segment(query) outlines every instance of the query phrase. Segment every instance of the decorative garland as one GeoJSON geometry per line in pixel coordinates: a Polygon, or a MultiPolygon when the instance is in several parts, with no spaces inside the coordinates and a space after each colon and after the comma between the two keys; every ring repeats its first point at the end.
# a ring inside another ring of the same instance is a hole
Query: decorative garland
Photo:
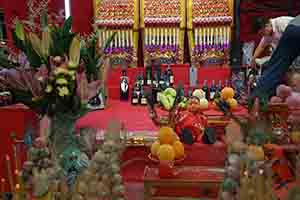
{"type": "Polygon", "coordinates": [[[188,33],[192,55],[192,60],[193,64],[199,64],[203,62],[210,58],[217,59],[217,62],[225,62],[220,60],[226,60],[226,53],[229,49],[230,40],[231,36],[231,24],[233,20],[232,13],[232,7],[231,3],[224,0],[188,0],[188,25],[189,33],[188,33]]]}
{"type": "Polygon", "coordinates": [[[100,44],[111,36],[115,31],[116,36],[107,49],[105,49],[105,53],[110,55],[113,59],[122,60],[122,62],[135,67],[137,63],[138,34],[137,30],[139,21],[138,18],[138,1],[134,0],[99,0],[95,2],[96,11],[95,9],[96,20],[96,24],[102,32],[100,33],[99,40],[100,44]]]}
{"type": "Polygon", "coordinates": [[[180,0],[152,1],[154,0],[143,0],[141,4],[141,27],[144,28],[144,41],[145,63],[152,59],[159,59],[163,58],[169,60],[169,62],[182,62],[183,58],[183,50],[184,46],[183,42],[185,23],[185,5],[184,1],[180,0]]]}

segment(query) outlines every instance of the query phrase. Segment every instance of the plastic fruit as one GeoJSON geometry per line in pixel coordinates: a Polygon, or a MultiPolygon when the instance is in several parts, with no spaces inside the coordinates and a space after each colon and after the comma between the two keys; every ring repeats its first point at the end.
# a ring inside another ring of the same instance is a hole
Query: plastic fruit
{"type": "Polygon", "coordinates": [[[176,97],[176,90],[173,88],[168,88],[166,89],[165,89],[163,93],[167,96],[170,95],[174,97],[176,97]]]}
{"type": "Polygon", "coordinates": [[[276,90],[276,95],[282,98],[283,99],[284,99],[290,96],[292,92],[292,90],[289,86],[283,85],[279,85],[276,90]]]}
{"type": "Polygon", "coordinates": [[[160,94],[159,98],[161,103],[162,104],[164,108],[168,110],[171,109],[171,105],[167,96],[163,94],[160,94]]]}
{"type": "Polygon", "coordinates": [[[229,105],[231,109],[235,109],[238,105],[238,103],[236,99],[231,98],[226,101],[229,105]]]}
{"type": "Polygon", "coordinates": [[[173,143],[176,139],[176,135],[173,129],[169,127],[163,127],[161,128],[160,128],[158,137],[159,139],[160,144],[173,144],[173,143]]]}
{"type": "Polygon", "coordinates": [[[276,96],[274,96],[270,99],[270,103],[274,103],[272,104],[278,103],[282,103],[283,101],[280,97],[276,96]]]}
{"type": "Polygon", "coordinates": [[[299,144],[300,142],[300,131],[293,131],[292,133],[291,131],[291,136],[290,136],[293,143],[295,144],[299,144]]]}
{"type": "Polygon", "coordinates": [[[155,141],[151,146],[151,154],[155,156],[157,156],[157,153],[160,146],[160,142],[159,141],[155,141]]]}
{"type": "Polygon", "coordinates": [[[173,146],[175,153],[175,158],[179,159],[183,157],[184,155],[184,145],[179,141],[175,141],[177,142],[174,142],[173,146]]]}
{"type": "Polygon", "coordinates": [[[200,104],[200,109],[208,109],[209,105],[209,103],[207,99],[203,98],[201,100],[200,98],[200,102],[199,106],[200,104]]]}
{"type": "Polygon", "coordinates": [[[234,88],[228,87],[224,87],[226,88],[222,89],[221,94],[221,98],[225,100],[230,99],[234,97],[235,93],[233,89],[234,88]]]}
{"type": "Polygon", "coordinates": [[[265,157],[263,148],[259,146],[254,145],[250,145],[248,148],[247,153],[248,157],[253,160],[257,161],[261,161],[264,160],[265,157]]]}
{"type": "Polygon", "coordinates": [[[205,97],[205,92],[201,89],[197,89],[193,91],[195,92],[192,93],[192,96],[194,96],[200,99],[206,98],[205,97]]]}
{"type": "Polygon", "coordinates": [[[160,146],[158,150],[157,155],[159,159],[159,160],[164,161],[174,161],[175,157],[175,152],[173,148],[170,144],[164,144],[160,146]]]}
{"type": "Polygon", "coordinates": [[[286,102],[289,108],[295,108],[300,107],[300,95],[292,95],[288,97],[287,97],[285,102],[286,102]]]}

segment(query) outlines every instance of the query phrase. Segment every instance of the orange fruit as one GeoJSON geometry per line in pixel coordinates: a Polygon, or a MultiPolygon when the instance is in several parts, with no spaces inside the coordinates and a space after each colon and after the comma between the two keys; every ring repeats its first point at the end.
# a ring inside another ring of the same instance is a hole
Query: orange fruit
{"type": "Polygon", "coordinates": [[[174,142],[173,146],[175,153],[175,158],[179,159],[183,157],[185,152],[184,151],[184,145],[179,141],[175,141],[177,142],[174,142]]]}
{"type": "Polygon", "coordinates": [[[158,148],[159,150],[160,145],[159,141],[155,141],[151,146],[151,154],[155,156],[157,156],[158,148]]]}
{"type": "Polygon", "coordinates": [[[236,99],[232,98],[228,99],[226,101],[229,105],[231,109],[233,109],[237,107],[238,105],[238,103],[236,99]]]}
{"type": "Polygon", "coordinates": [[[157,155],[159,159],[159,160],[164,161],[174,161],[175,157],[175,152],[173,148],[170,144],[164,144],[160,146],[158,150],[157,155]]]}
{"type": "Polygon", "coordinates": [[[221,98],[225,100],[233,98],[235,94],[234,89],[230,87],[224,87],[226,88],[222,89],[221,94],[221,98]]]}
{"type": "Polygon", "coordinates": [[[265,156],[263,148],[261,146],[251,145],[248,148],[247,153],[248,157],[253,160],[257,161],[261,161],[264,160],[265,156]]]}
{"type": "Polygon", "coordinates": [[[173,143],[176,139],[176,135],[173,129],[169,127],[161,127],[159,131],[159,135],[158,136],[160,144],[173,144],[173,143]]]}
{"type": "Polygon", "coordinates": [[[291,132],[291,133],[290,137],[293,143],[295,144],[299,144],[300,140],[300,131],[295,131],[291,132]]]}

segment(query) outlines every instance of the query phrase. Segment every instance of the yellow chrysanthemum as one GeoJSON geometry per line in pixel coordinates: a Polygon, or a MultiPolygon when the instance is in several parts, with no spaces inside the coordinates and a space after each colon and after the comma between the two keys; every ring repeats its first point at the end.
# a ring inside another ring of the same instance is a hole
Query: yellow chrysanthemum
{"type": "Polygon", "coordinates": [[[68,83],[68,81],[67,80],[63,78],[60,78],[56,80],[56,84],[63,85],[68,83]]]}
{"type": "Polygon", "coordinates": [[[68,96],[69,94],[69,89],[66,87],[59,87],[57,88],[59,92],[59,96],[64,97],[64,96],[68,96]]]}
{"type": "Polygon", "coordinates": [[[46,90],[47,94],[48,93],[52,92],[53,88],[51,85],[47,85],[46,90]]]}
{"type": "Polygon", "coordinates": [[[55,69],[54,73],[55,75],[62,74],[67,74],[70,72],[66,69],[61,67],[59,67],[55,69]]]}

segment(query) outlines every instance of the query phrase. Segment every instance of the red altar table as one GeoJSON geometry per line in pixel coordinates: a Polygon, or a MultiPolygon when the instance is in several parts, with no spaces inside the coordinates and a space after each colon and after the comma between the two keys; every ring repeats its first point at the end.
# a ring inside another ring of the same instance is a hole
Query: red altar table
{"type": "Polygon", "coordinates": [[[224,169],[220,168],[195,167],[184,166],[174,167],[174,177],[168,178],[159,178],[159,171],[157,167],[146,167],[144,173],[144,200],[163,199],[195,199],[199,199],[201,195],[201,192],[208,193],[207,195],[211,196],[211,199],[217,199],[217,195],[221,184],[224,178],[224,169]]]}
{"type": "MultiPolygon", "coordinates": [[[[15,133],[18,140],[23,140],[25,129],[32,123],[33,128],[37,128],[37,117],[35,113],[26,107],[22,105],[15,105],[13,106],[9,106],[0,108],[0,140],[2,145],[0,149],[0,178],[5,178],[6,182],[5,187],[6,191],[9,191],[8,182],[6,163],[5,156],[9,155],[11,161],[12,171],[14,171],[16,166],[16,161],[14,158],[14,148],[15,144],[11,136],[12,133],[15,133]]],[[[26,151],[24,145],[18,145],[17,156],[20,163],[24,163],[26,156],[26,151]]]]}

